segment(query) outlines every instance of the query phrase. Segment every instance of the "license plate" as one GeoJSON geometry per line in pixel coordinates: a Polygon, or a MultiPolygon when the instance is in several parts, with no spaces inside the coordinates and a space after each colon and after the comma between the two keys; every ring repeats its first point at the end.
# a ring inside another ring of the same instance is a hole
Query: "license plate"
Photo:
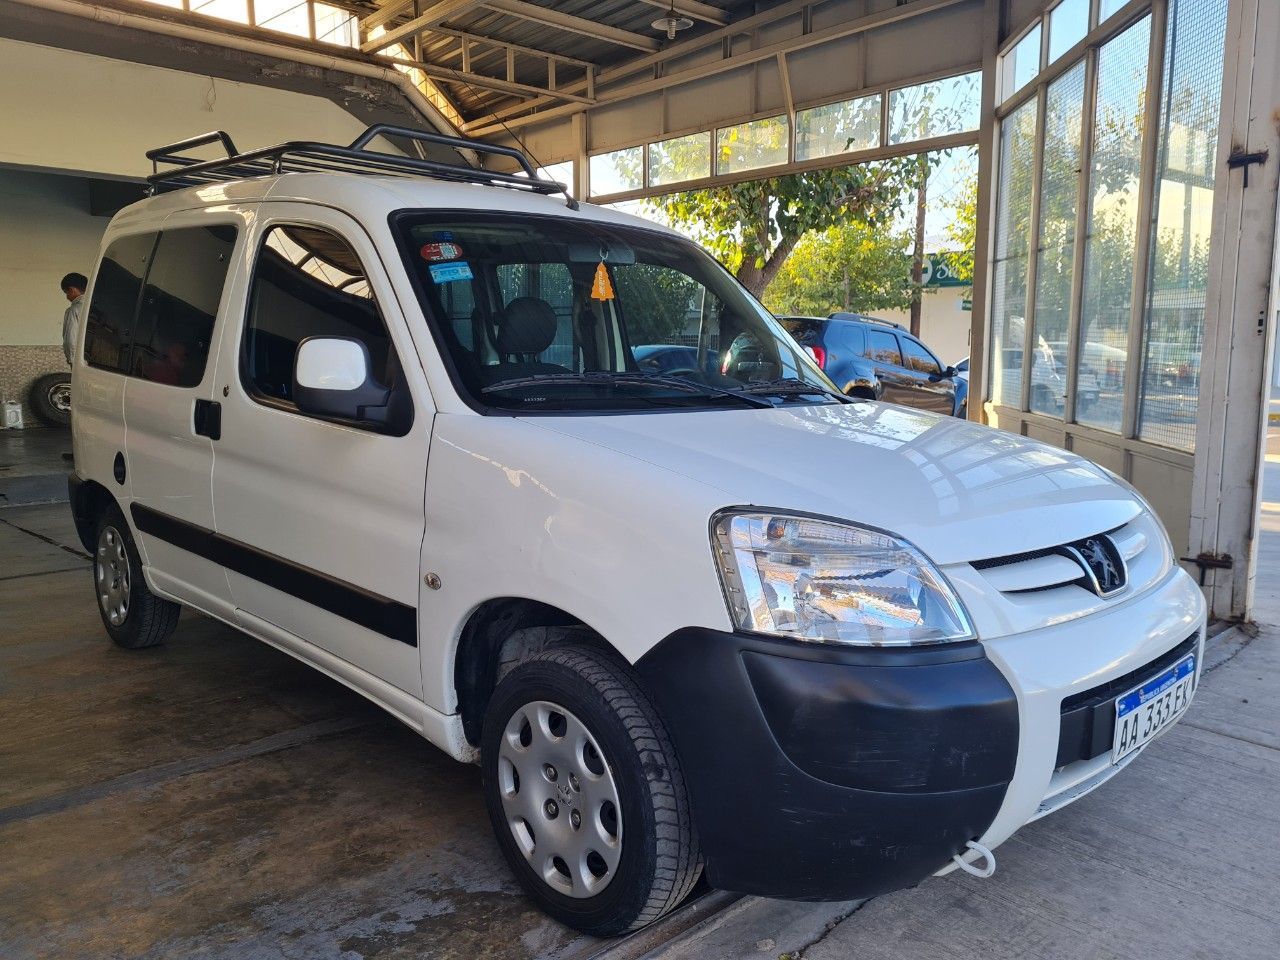
{"type": "Polygon", "coordinates": [[[1195,654],[1190,654],[1167,670],[1117,698],[1112,762],[1117,762],[1141,747],[1170,726],[1187,710],[1193,694],[1195,679],[1195,654]]]}

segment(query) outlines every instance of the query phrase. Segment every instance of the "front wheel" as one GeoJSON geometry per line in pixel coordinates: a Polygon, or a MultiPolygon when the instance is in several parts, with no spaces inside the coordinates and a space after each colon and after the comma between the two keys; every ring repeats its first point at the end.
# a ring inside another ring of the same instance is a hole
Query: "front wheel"
{"type": "Polygon", "coordinates": [[[482,736],[483,787],[489,815],[503,854],[529,896],[547,913],[571,927],[596,936],[611,936],[644,926],[671,910],[689,893],[701,873],[701,859],[681,769],[661,720],[622,662],[588,647],[564,646],[544,650],[516,666],[500,683],[487,709],[482,736]]]}

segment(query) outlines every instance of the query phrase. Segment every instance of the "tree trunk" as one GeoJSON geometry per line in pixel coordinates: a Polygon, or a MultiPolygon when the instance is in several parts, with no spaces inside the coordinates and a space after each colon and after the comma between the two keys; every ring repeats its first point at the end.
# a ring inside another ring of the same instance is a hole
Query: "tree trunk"
{"type": "Polygon", "coordinates": [[[927,197],[927,186],[929,171],[929,165],[926,156],[920,155],[920,176],[917,194],[917,204],[911,277],[912,288],[912,298],[910,310],[910,333],[919,338],[921,330],[923,265],[925,254],[924,250],[927,197]]]}
{"type": "Polygon", "coordinates": [[[757,267],[754,262],[744,261],[738,269],[736,276],[740,283],[758,299],[762,299],[770,283],[774,280],[800,238],[784,238],[774,249],[761,267],[757,267]]]}

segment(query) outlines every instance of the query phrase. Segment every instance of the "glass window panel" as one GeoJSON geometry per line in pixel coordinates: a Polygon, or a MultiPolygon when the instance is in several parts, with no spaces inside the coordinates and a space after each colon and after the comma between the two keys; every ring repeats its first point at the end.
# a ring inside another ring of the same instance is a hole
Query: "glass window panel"
{"type": "Polygon", "coordinates": [[[796,160],[806,160],[880,146],[881,95],[876,95],[829,104],[798,112],[796,118],[796,160]]]}
{"type": "Polygon", "coordinates": [[[356,17],[346,10],[323,3],[315,3],[316,39],[320,41],[354,48],[359,46],[359,40],[356,17]]]}
{"type": "Polygon", "coordinates": [[[981,91],[981,73],[975,72],[890,91],[889,98],[888,134],[890,145],[977,129],[979,122],[981,91]]]}
{"type": "Polygon", "coordinates": [[[574,169],[574,161],[569,160],[539,168],[537,172],[540,178],[554,181],[567,187],[567,191],[570,196],[574,195],[575,186],[574,169]]]}
{"type": "Polygon", "coordinates": [[[638,146],[590,157],[589,164],[590,192],[592,196],[608,195],[643,188],[643,148],[638,146]]]}
{"type": "Polygon", "coordinates": [[[1126,4],[1127,0],[1101,0],[1100,7],[1100,22],[1104,21],[1120,9],[1126,4]]]}
{"type": "Polygon", "coordinates": [[[291,405],[296,356],[301,341],[311,337],[345,337],[360,340],[368,350],[375,380],[391,386],[398,380],[400,368],[379,309],[357,254],[344,239],[321,228],[302,226],[272,227],[261,247],[251,283],[246,327],[242,345],[241,369],[250,388],[255,395],[291,405]]]}
{"type": "Polygon", "coordinates": [[[309,37],[310,29],[306,0],[254,0],[254,18],[257,26],[301,37],[309,37]]]}
{"type": "Polygon", "coordinates": [[[1139,404],[1139,438],[1189,452],[1194,446],[1211,224],[1211,210],[1228,0],[1174,0],[1170,7],[1165,56],[1166,71],[1161,94],[1157,190],[1153,207],[1151,272],[1144,307],[1144,352],[1139,404]]]}
{"type": "Polygon", "coordinates": [[[89,365],[122,373],[127,371],[128,352],[133,333],[140,293],[147,268],[153,252],[157,235],[152,233],[117,238],[113,241],[102,256],[93,285],[92,299],[85,318],[84,358],[89,365]]]}
{"type": "Polygon", "coordinates": [[[1062,0],[1049,14],[1049,39],[1048,62],[1053,63],[1087,34],[1090,11],[1090,0],[1062,0]]]}
{"type": "Polygon", "coordinates": [[[1067,386],[1067,342],[1073,283],[1073,267],[1081,157],[1081,142],[1085,71],[1083,60],[1048,86],[1046,98],[1033,326],[1029,410],[1056,417],[1063,415],[1067,386]]]}
{"type": "Polygon", "coordinates": [[[778,116],[718,129],[716,133],[717,139],[716,171],[720,174],[726,174],[787,163],[788,157],[788,125],[786,116],[778,116]]]}
{"type": "Polygon", "coordinates": [[[991,315],[992,347],[989,369],[990,397],[997,404],[1014,407],[1021,406],[1022,360],[1025,337],[1025,313],[1029,251],[1029,228],[1038,102],[1033,98],[1017,108],[1002,123],[997,187],[991,315]]]}
{"type": "Polygon", "coordinates": [[[707,177],[711,175],[710,132],[705,132],[649,144],[648,150],[648,181],[650,185],[660,185],[707,177]]]}
{"type": "Polygon", "coordinates": [[[1006,99],[1036,77],[1039,73],[1041,54],[1041,26],[1037,24],[1002,59],[1002,96],[1006,99]]]}
{"type": "Polygon", "coordinates": [[[1125,384],[1128,376],[1128,348],[1137,221],[1142,134],[1151,20],[1148,16],[1099,49],[1092,163],[1090,172],[1088,233],[1086,237],[1080,344],[1077,366],[1076,421],[1117,433],[1123,426],[1125,384]]]}
{"type": "Polygon", "coordinates": [[[129,373],[150,381],[190,388],[201,383],[206,365],[213,329],[236,239],[236,229],[231,224],[163,230],[152,260],[141,298],[130,351],[129,373]]]}
{"type": "Polygon", "coordinates": [[[190,12],[197,13],[243,24],[248,24],[248,13],[246,0],[191,0],[190,12]]]}

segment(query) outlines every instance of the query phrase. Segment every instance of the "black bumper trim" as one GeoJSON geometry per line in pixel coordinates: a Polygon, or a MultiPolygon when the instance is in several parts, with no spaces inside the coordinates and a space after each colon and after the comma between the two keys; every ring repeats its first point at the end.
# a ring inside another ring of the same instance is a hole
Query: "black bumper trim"
{"type": "Polygon", "coordinates": [[[1075,762],[1090,760],[1110,751],[1113,745],[1115,721],[1115,700],[1120,695],[1160,673],[1196,649],[1200,634],[1196,632],[1163,655],[1122,676],[1064,699],[1061,706],[1059,745],[1055,765],[1057,769],[1075,762]]]}
{"type": "Polygon", "coordinates": [[[688,627],[666,638],[636,664],[676,744],[690,794],[710,882],[721,889],[797,900],[841,900],[871,896],[914,885],[937,870],[992,824],[1013,775],[1019,736],[1016,697],[978,642],[899,650],[837,647],[688,627]]]}

